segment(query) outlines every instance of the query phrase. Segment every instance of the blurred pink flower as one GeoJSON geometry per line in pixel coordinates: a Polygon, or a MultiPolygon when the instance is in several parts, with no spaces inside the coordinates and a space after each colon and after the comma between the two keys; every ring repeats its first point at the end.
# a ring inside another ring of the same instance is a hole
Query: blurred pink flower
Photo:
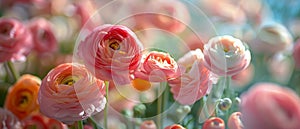
{"type": "Polygon", "coordinates": [[[34,46],[34,50],[36,50],[40,55],[41,53],[54,52],[58,47],[58,43],[56,38],[52,29],[51,23],[46,20],[47,19],[41,18],[36,18],[29,23],[29,28],[32,34],[34,46]]]}
{"type": "Polygon", "coordinates": [[[202,127],[202,129],[225,129],[225,124],[223,120],[221,118],[217,117],[211,117],[211,118],[205,121],[202,127]]]}
{"type": "Polygon", "coordinates": [[[46,127],[48,127],[45,121],[45,117],[43,115],[39,114],[34,114],[30,116],[23,120],[22,119],[22,124],[24,129],[30,129],[34,128],[39,129],[49,129],[46,127]]]}
{"type": "Polygon", "coordinates": [[[300,127],[300,98],[291,90],[277,85],[272,83],[256,83],[248,92],[241,94],[241,100],[242,102],[240,106],[241,111],[242,115],[241,119],[244,125],[245,129],[296,129],[300,127]]]}
{"type": "Polygon", "coordinates": [[[48,117],[56,119],[62,122],[67,124],[71,124],[76,121],[85,119],[103,110],[106,104],[106,100],[104,96],[105,92],[104,88],[105,86],[104,82],[92,76],[84,66],[77,64],[66,63],[58,66],[51,70],[43,80],[39,92],[39,97],[40,111],[48,117]]]}
{"type": "Polygon", "coordinates": [[[32,41],[31,35],[26,27],[19,21],[15,19],[9,18],[0,18],[0,64],[1,62],[10,61],[25,61],[26,57],[30,52],[32,48],[32,44],[31,39],[32,41]]]}
{"type": "Polygon", "coordinates": [[[256,38],[249,42],[249,45],[253,51],[257,53],[261,53],[270,55],[271,54],[272,55],[281,51],[285,50],[291,45],[292,45],[293,40],[291,35],[289,31],[282,25],[278,23],[272,23],[268,24],[262,25],[257,33],[256,38]]]}
{"type": "Polygon", "coordinates": [[[204,52],[203,50],[205,61],[205,65],[214,73],[220,76],[231,76],[236,74],[242,71],[247,68],[250,63],[251,57],[250,51],[246,47],[239,39],[233,37],[228,35],[223,35],[225,36],[219,36],[211,38],[208,43],[204,45],[204,52]]]}
{"type": "Polygon", "coordinates": [[[0,128],[5,129],[19,129],[23,128],[21,126],[21,124],[17,117],[12,113],[8,110],[6,110],[2,108],[0,108],[0,128]]]}
{"type": "Polygon", "coordinates": [[[187,129],[178,124],[174,124],[169,126],[168,126],[163,129],[187,129]]]}
{"type": "Polygon", "coordinates": [[[140,126],[140,129],[157,129],[155,122],[152,120],[145,120],[147,121],[143,121],[140,126]]]}
{"type": "Polygon", "coordinates": [[[198,100],[202,98],[211,89],[213,82],[214,77],[212,75],[210,71],[204,66],[203,61],[203,55],[200,49],[196,49],[198,50],[191,51],[179,59],[178,63],[188,63],[192,64],[190,71],[175,79],[168,82],[171,88],[171,91],[175,100],[184,105],[189,105],[193,104],[198,100]]]}
{"type": "Polygon", "coordinates": [[[141,66],[140,70],[135,72],[135,76],[136,78],[140,78],[145,80],[149,80],[151,82],[159,82],[166,81],[168,80],[177,78],[181,73],[180,74],[181,71],[175,60],[167,53],[154,51],[151,51],[145,55],[145,57],[142,62],[142,66],[141,66]]]}
{"type": "Polygon", "coordinates": [[[233,113],[232,113],[228,119],[228,123],[227,121],[228,127],[230,129],[243,129],[244,127],[241,121],[241,116],[243,115],[239,112],[235,112],[233,113]]]}
{"type": "Polygon", "coordinates": [[[117,84],[130,84],[130,74],[136,70],[140,63],[142,46],[140,42],[136,36],[135,33],[126,27],[121,25],[111,25],[107,24],[98,27],[93,30],[84,40],[80,42],[78,49],[78,53],[79,57],[83,60],[88,70],[94,74],[98,78],[105,80],[113,80],[117,84]]]}
{"type": "Polygon", "coordinates": [[[293,56],[295,63],[295,67],[298,69],[300,69],[300,39],[298,39],[295,44],[295,45],[293,49],[293,56]]]}
{"type": "Polygon", "coordinates": [[[47,124],[48,129],[68,129],[68,126],[65,124],[64,124],[61,122],[54,119],[49,118],[47,124]]]}

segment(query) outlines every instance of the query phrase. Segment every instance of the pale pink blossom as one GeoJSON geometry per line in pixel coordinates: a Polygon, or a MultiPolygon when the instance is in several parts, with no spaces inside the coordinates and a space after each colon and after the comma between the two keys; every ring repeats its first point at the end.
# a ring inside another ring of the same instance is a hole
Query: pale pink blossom
{"type": "Polygon", "coordinates": [[[48,117],[56,119],[62,122],[67,124],[71,124],[77,121],[85,119],[103,110],[106,104],[106,100],[104,96],[105,92],[104,88],[105,86],[104,82],[92,76],[84,66],[77,64],[66,63],[58,66],[51,70],[43,80],[39,92],[39,97],[40,111],[48,117]]]}
{"type": "Polygon", "coordinates": [[[204,66],[203,59],[203,55],[200,49],[196,49],[198,50],[191,51],[186,54],[181,58],[180,58],[178,62],[179,64],[183,64],[184,66],[188,66],[188,64],[192,64],[191,68],[188,73],[185,73],[181,76],[173,80],[168,81],[169,84],[171,88],[171,91],[173,94],[174,99],[181,104],[185,105],[189,105],[193,104],[198,100],[208,93],[211,88],[215,78],[211,72],[204,66]]]}
{"type": "Polygon", "coordinates": [[[146,120],[145,122],[144,120],[140,126],[140,129],[157,129],[155,122],[152,120],[146,120]]]}
{"type": "Polygon", "coordinates": [[[248,92],[241,94],[241,98],[242,104],[241,102],[240,108],[242,115],[241,120],[244,125],[245,129],[298,129],[300,126],[300,98],[291,90],[287,88],[279,86],[279,85],[271,83],[256,83],[248,92]]]}
{"type": "Polygon", "coordinates": [[[0,18],[0,62],[11,61],[25,61],[26,57],[30,52],[32,48],[32,44],[31,39],[32,41],[31,35],[26,27],[19,21],[15,19],[9,18],[0,18]]]}
{"type": "Polygon", "coordinates": [[[58,47],[58,43],[53,31],[51,23],[46,20],[47,19],[41,18],[36,18],[29,23],[29,28],[32,34],[34,46],[34,50],[38,52],[40,55],[41,53],[54,52],[58,47]]]}
{"type": "Polygon", "coordinates": [[[0,128],[3,129],[21,129],[21,124],[17,117],[12,113],[8,110],[6,110],[2,108],[0,108],[0,128]]]}
{"type": "Polygon", "coordinates": [[[140,67],[139,71],[135,72],[135,76],[136,78],[140,78],[146,80],[148,80],[152,82],[159,82],[166,81],[168,80],[177,78],[181,74],[181,70],[174,59],[167,53],[163,52],[152,51],[148,53],[147,53],[142,61],[141,68],[140,67]]]}
{"type": "Polygon", "coordinates": [[[257,33],[256,38],[249,42],[249,45],[253,51],[257,53],[261,53],[265,54],[272,55],[281,51],[287,50],[290,45],[292,45],[293,39],[289,31],[282,25],[278,23],[271,23],[269,24],[261,25],[258,32],[257,33]]]}
{"type": "Polygon", "coordinates": [[[210,39],[208,43],[204,45],[204,52],[203,50],[205,60],[205,64],[207,68],[208,68],[214,73],[220,76],[231,76],[236,74],[242,71],[247,68],[250,63],[251,57],[251,55],[249,49],[243,44],[241,40],[238,39],[228,35],[223,35],[225,36],[217,36],[210,39]]]}
{"type": "Polygon", "coordinates": [[[232,113],[228,119],[227,125],[229,129],[242,129],[244,128],[242,123],[241,120],[242,114],[239,112],[235,112],[233,113],[232,113]]]}
{"type": "Polygon", "coordinates": [[[83,61],[88,70],[94,74],[98,78],[104,80],[113,80],[117,84],[130,84],[130,76],[138,67],[140,63],[142,46],[140,42],[136,36],[134,32],[133,32],[128,28],[124,26],[120,25],[112,25],[106,24],[96,28],[82,41],[80,43],[78,47],[78,55],[83,61]]]}

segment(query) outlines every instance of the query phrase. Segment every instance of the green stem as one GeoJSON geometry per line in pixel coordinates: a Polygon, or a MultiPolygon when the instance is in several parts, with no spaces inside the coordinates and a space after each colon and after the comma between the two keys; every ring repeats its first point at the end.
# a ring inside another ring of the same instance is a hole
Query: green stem
{"type": "MultiPolygon", "coordinates": [[[[162,111],[163,103],[162,103],[164,99],[164,95],[162,94],[158,97],[157,104],[157,122],[156,120],[158,128],[159,129],[163,128],[162,127],[163,120],[161,115],[162,111]]],[[[165,83],[163,82],[161,82],[159,88],[158,86],[158,90],[157,95],[159,95],[162,89],[165,85],[165,83]]]]}
{"type": "Polygon", "coordinates": [[[98,129],[100,127],[94,119],[95,118],[89,117],[88,120],[90,120],[92,124],[94,129],[98,129]]]}
{"type": "Polygon", "coordinates": [[[78,121],[78,129],[83,129],[83,121],[81,120],[82,121],[78,121]]]}
{"type": "Polygon", "coordinates": [[[230,87],[231,83],[231,76],[227,76],[226,78],[225,76],[225,81],[226,81],[225,85],[226,85],[225,93],[225,97],[226,97],[230,98],[231,96],[231,91],[230,87]]]}
{"type": "Polygon", "coordinates": [[[14,79],[14,82],[17,81],[20,76],[18,72],[16,70],[12,62],[11,61],[7,61],[6,63],[8,68],[7,72],[11,74],[14,79]]]}
{"type": "Polygon", "coordinates": [[[108,129],[108,104],[109,102],[108,97],[109,93],[108,95],[109,91],[109,81],[105,81],[106,91],[106,98],[107,102],[105,106],[104,113],[104,128],[107,129],[108,129]]]}

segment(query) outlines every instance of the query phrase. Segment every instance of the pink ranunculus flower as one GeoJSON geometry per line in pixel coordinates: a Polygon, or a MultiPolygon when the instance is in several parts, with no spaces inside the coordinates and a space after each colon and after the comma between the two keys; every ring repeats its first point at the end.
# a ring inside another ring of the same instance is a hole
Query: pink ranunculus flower
{"type": "Polygon", "coordinates": [[[51,70],[43,80],[39,92],[39,96],[38,100],[40,105],[40,111],[48,117],[56,119],[62,122],[67,124],[71,124],[77,121],[85,119],[103,110],[106,104],[106,100],[104,96],[105,92],[105,85],[103,81],[94,77],[83,65],[69,63],[65,63],[58,66],[51,70]]]}
{"type": "Polygon", "coordinates": [[[46,20],[47,19],[41,18],[36,18],[31,21],[28,26],[32,34],[34,46],[34,50],[38,52],[39,54],[41,53],[54,52],[58,47],[58,43],[56,38],[52,29],[51,23],[46,20]]]}
{"type": "Polygon", "coordinates": [[[245,129],[298,129],[300,126],[300,98],[291,90],[287,88],[276,85],[278,84],[268,83],[258,83],[253,86],[249,91],[241,95],[241,103],[240,108],[242,115],[241,119],[244,125],[245,129]]]}
{"type": "Polygon", "coordinates": [[[104,80],[113,80],[117,84],[130,84],[130,75],[138,68],[142,56],[141,52],[142,46],[140,42],[134,33],[128,28],[124,26],[120,25],[113,25],[105,24],[94,29],[84,40],[80,42],[78,49],[78,56],[82,59],[88,70],[92,72],[97,78],[104,80]]]}
{"type": "Polygon", "coordinates": [[[211,88],[213,83],[216,78],[214,76],[204,65],[203,61],[204,59],[203,54],[200,49],[198,49],[189,52],[181,58],[179,59],[178,63],[188,66],[189,65],[184,63],[187,63],[192,64],[191,68],[188,73],[185,73],[181,76],[175,79],[168,81],[169,84],[171,88],[171,91],[173,94],[174,99],[181,104],[186,105],[191,105],[208,93],[211,88]]]}
{"type": "Polygon", "coordinates": [[[2,108],[0,108],[0,128],[5,129],[20,129],[22,128],[21,123],[15,115],[8,110],[6,110],[2,108]]]}
{"type": "Polygon", "coordinates": [[[31,39],[32,41],[31,35],[26,27],[19,21],[15,19],[9,18],[0,18],[0,62],[11,61],[23,61],[27,58],[26,57],[30,52],[32,48],[32,44],[31,39]]]}
{"type": "Polygon", "coordinates": [[[257,33],[256,38],[249,42],[249,45],[253,51],[257,53],[261,53],[265,54],[272,55],[281,51],[283,51],[289,48],[293,41],[293,38],[290,33],[285,26],[282,25],[278,23],[272,23],[268,24],[262,25],[257,33]]]}
{"type": "Polygon", "coordinates": [[[295,63],[295,67],[298,69],[300,69],[300,39],[298,39],[295,44],[294,48],[293,49],[293,58],[295,63]]]}
{"type": "Polygon", "coordinates": [[[224,120],[218,117],[212,117],[210,118],[204,122],[204,123],[202,127],[202,129],[225,129],[225,124],[224,120]]]}
{"type": "Polygon", "coordinates": [[[203,54],[204,52],[205,63],[206,67],[207,67],[214,73],[220,76],[231,76],[236,74],[247,68],[250,63],[251,57],[250,51],[246,47],[239,39],[233,37],[228,35],[213,37],[206,45],[205,43],[203,54]]]}
{"type": "Polygon", "coordinates": [[[241,116],[242,116],[241,112],[236,112],[232,113],[228,119],[227,125],[229,129],[243,129],[244,127],[242,122],[241,121],[241,116]]]}
{"type": "Polygon", "coordinates": [[[157,129],[155,122],[152,120],[145,120],[147,121],[143,121],[140,126],[140,129],[157,129]]]}
{"type": "Polygon", "coordinates": [[[140,70],[135,72],[135,76],[136,78],[140,78],[144,80],[148,80],[151,82],[161,82],[177,78],[181,74],[182,70],[180,68],[177,64],[175,60],[167,53],[163,52],[152,51],[144,55],[144,59],[142,60],[142,64],[140,70]]]}

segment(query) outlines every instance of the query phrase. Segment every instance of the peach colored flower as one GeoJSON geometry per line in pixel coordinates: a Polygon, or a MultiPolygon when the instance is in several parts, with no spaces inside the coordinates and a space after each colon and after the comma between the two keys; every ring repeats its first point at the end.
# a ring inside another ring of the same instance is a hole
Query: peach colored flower
{"type": "Polygon", "coordinates": [[[261,25],[255,39],[254,40],[249,42],[249,45],[254,52],[259,53],[267,54],[272,55],[281,51],[286,50],[291,44],[292,46],[293,39],[289,31],[282,25],[278,23],[271,23],[269,24],[261,25]]]}
{"type": "Polygon", "coordinates": [[[240,40],[228,35],[223,35],[225,36],[217,36],[210,39],[208,43],[204,45],[204,52],[203,50],[205,61],[205,65],[214,73],[221,76],[231,76],[236,74],[247,68],[250,63],[251,58],[250,51],[246,47],[240,40]]]}
{"type": "Polygon", "coordinates": [[[103,110],[106,104],[106,100],[104,96],[105,92],[104,88],[105,86],[104,82],[92,76],[84,66],[78,64],[66,63],[58,66],[51,70],[47,75],[42,81],[41,87],[39,91],[39,97],[38,101],[40,105],[40,111],[48,117],[56,119],[62,122],[67,124],[71,124],[77,121],[85,119],[103,110]]]}
{"type": "Polygon", "coordinates": [[[52,52],[58,49],[58,43],[51,26],[50,22],[43,18],[36,18],[29,23],[29,28],[32,34],[34,46],[34,50],[36,50],[39,54],[42,53],[52,52]]]}
{"type": "Polygon", "coordinates": [[[113,25],[105,24],[94,29],[84,40],[80,42],[78,49],[78,56],[82,59],[88,70],[92,72],[97,78],[104,80],[113,80],[117,84],[130,84],[130,74],[136,70],[140,63],[142,46],[140,42],[132,31],[126,27],[121,25],[113,25]]]}
{"type": "Polygon", "coordinates": [[[157,129],[155,122],[152,120],[146,120],[145,122],[144,120],[140,126],[140,129],[157,129]]]}
{"type": "Polygon", "coordinates": [[[21,124],[17,117],[12,113],[8,110],[6,110],[2,108],[0,108],[0,128],[3,129],[21,129],[21,124]]]}
{"type": "Polygon", "coordinates": [[[202,129],[225,129],[225,124],[223,120],[221,118],[217,117],[211,117],[211,118],[205,121],[202,127],[202,129]]]}
{"type": "Polygon", "coordinates": [[[24,61],[31,50],[32,48],[32,44],[31,39],[32,41],[31,35],[26,27],[19,21],[15,19],[9,18],[0,18],[0,62],[11,61],[24,61]]]}
{"type": "Polygon", "coordinates": [[[178,124],[174,124],[169,126],[168,126],[163,129],[187,129],[178,124]]]}
{"type": "Polygon", "coordinates": [[[228,123],[227,121],[228,127],[230,129],[243,129],[244,127],[241,121],[241,116],[243,115],[239,112],[235,112],[233,113],[232,113],[228,119],[228,123]]]}
{"type": "Polygon", "coordinates": [[[168,80],[177,78],[181,73],[180,74],[181,71],[175,60],[167,53],[154,51],[151,51],[145,55],[145,58],[143,59],[141,68],[137,71],[135,72],[135,76],[136,78],[140,78],[144,80],[148,80],[151,82],[159,82],[166,81],[168,80]]]}
{"type": "Polygon", "coordinates": [[[241,94],[241,98],[242,104],[241,102],[240,108],[242,115],[241,119],[244,125],[245,129],[298,129],[300,126],[300,98],[291,90],[272,83],[256,83],[248,92],[241,94]]]}
{"type": "Polygon", "coordinates": [[[22,120],[31,114],[38,111],[39,109],[39,105],[37,101],[38,97],[38,92],[40,87],[41,81],[40,79],[34,76],[27,74],[22,76],[21,77],[11,88],[10,88],[6,97],[5,104],[5,108],[9,110],[21,120],[22,120]]]}
{"type": "Polygon", "coordinates": [[[184,105],[190,105],[194,103],[198,100],[202,98],[211,89],[213,82],[214,78],[211,72],[204,66],[203,61],[203,55],[200,49],[196,49],[198,50],[191,51],[183,56],[183,57],[179,59],[178,63],[183,64],[188,67],[188,64],[192,64],[191,68],[188,73],[186,73],[179,77],[173,80],[168,81],[169,84],[171,88],[171,91],[175,100],[184,105]]]}
{"type": "Polygon", "coordinates": [[[295,67],[298,69],[300,69],[300,39],[298,39],[295,44],[294,48],[293,49],[293,58],[295,62],[295,67]]]}

